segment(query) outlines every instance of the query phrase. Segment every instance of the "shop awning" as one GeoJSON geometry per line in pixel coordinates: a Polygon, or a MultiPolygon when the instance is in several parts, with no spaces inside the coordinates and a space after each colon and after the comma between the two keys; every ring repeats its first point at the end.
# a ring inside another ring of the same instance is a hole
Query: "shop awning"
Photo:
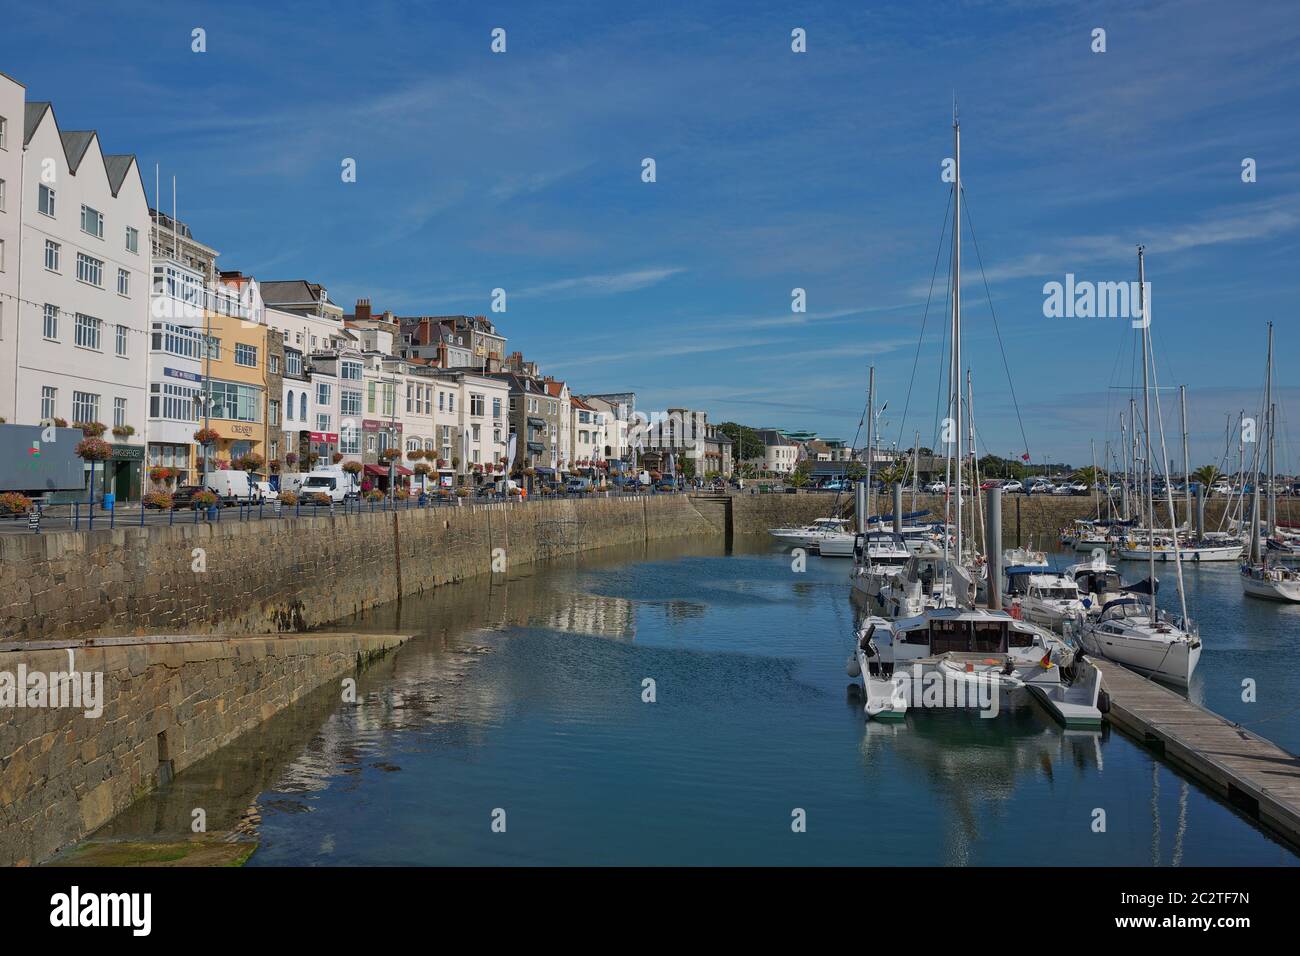
{"type": "Polygon", "coordinates": [[[401,465],[396,465],[396,473],[403,476],[410,476],[414,474],[413,470],[401,465]]]}
{"type": "Polygon", "coordinates": [[[364,469],[366,474],[377,476],[388,476],[388,471],[387,467],[374,464],[365,464],[364,469]]]}
{"type": "Polygon", "coordinates": [[[548,426],[544,419],[535,417],[529,417],[527,420],[528,424],[535,428],[544,429],[548,426]]]}

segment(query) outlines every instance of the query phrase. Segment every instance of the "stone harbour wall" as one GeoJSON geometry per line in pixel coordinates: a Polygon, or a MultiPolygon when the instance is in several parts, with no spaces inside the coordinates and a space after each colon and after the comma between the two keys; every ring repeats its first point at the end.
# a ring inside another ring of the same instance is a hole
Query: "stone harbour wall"
{"type": "Polygon", "coordinates": [[[499,568],[610,546],[717,532],[685,495],[649,495],[471,505],[243,521],[205,522],[0,537],[0,642],[192,632],[211,634],[299,632],[422,590],[493,571],[494,554],[499,568]]]}
{"type": "Polygon", "coordinates": [[[397,634],[323,634],[207,639],[160,637],[73,647],[73,670],[82,675],[102,675],[97,714],[85,706],[16,706],[4,693],[5,675],[66,674],[70,671],[68,648],[0,649],[0,700],[5,704],[0,727],[0,865],[36,864],[95,830],[150,789],[257,726],[324,682],[353,673],[364,663],[404,642],[397,634]]]}

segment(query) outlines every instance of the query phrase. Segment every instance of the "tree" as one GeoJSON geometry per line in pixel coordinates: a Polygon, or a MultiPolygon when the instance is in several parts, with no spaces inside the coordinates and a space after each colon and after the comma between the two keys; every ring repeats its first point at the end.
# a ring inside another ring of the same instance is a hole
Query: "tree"
{"type": "Polygon", "coordinates": [[[799,488],[805,487],[810,481],[807,471],[802,471],[797,468],[790,476],[789,483],[792,487],[799,488]]]}
{"type": "Polygon", "coordinates": [[[1203,466],[1192,472],[1191,478],[1203,488],[1207,488],[1214,484],[1216,480],[1222,476],[1217,466],[1211,464],[1203,466]]]}
{"type": "Polygon", "coordinates": [[[719,430],[733,441],[733,457],[739,461],[764,458],[765,446],[753,428],[732,422],[724,422],[718,426],[719,430]]]}

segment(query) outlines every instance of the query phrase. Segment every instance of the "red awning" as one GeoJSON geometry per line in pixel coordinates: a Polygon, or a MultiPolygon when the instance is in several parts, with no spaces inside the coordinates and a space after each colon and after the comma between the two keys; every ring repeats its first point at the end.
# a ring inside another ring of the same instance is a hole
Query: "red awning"
{"type": "Polygon", "coordinates": [[[374,464],[365,464],[364,469],[367,474],[378,476],[388,476],[388,468],[374,464]]]}
{"type": "Polygon", "coordinates": [[[396,473],[403,476],[411,476],[414,474],[413,470],[399,464],[400,465],[396,465],[396,473]]]}

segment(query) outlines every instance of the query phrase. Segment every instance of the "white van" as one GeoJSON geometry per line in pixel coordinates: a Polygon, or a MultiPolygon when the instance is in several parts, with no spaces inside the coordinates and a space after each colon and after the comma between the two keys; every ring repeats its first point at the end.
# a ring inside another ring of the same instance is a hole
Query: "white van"
{"type": "Polygon", "coordinates": [[[205,487],[217,495],[222,506],[229,506],[242,501],[249,501],[253,488],[248,472],[232,470],[221,470],[207,474],[205,481],[205,487]]]}
{"type": "Polygon", "coordinates": [[[300,494],[302,485],[308,476],[307,473],[295,472],[280,474],[279,487],[280,492],[290,491],[296,494],[300,494]]]}
{"type": "Polygon", "coordinates": [[[329,495],[334,502],[341,502],[357,494],[358,489],[354,479],[350,474],[341,470],[322,469],[308,473],[300,488],[300,494],[305,496],[322,493],[329,495]]]}

